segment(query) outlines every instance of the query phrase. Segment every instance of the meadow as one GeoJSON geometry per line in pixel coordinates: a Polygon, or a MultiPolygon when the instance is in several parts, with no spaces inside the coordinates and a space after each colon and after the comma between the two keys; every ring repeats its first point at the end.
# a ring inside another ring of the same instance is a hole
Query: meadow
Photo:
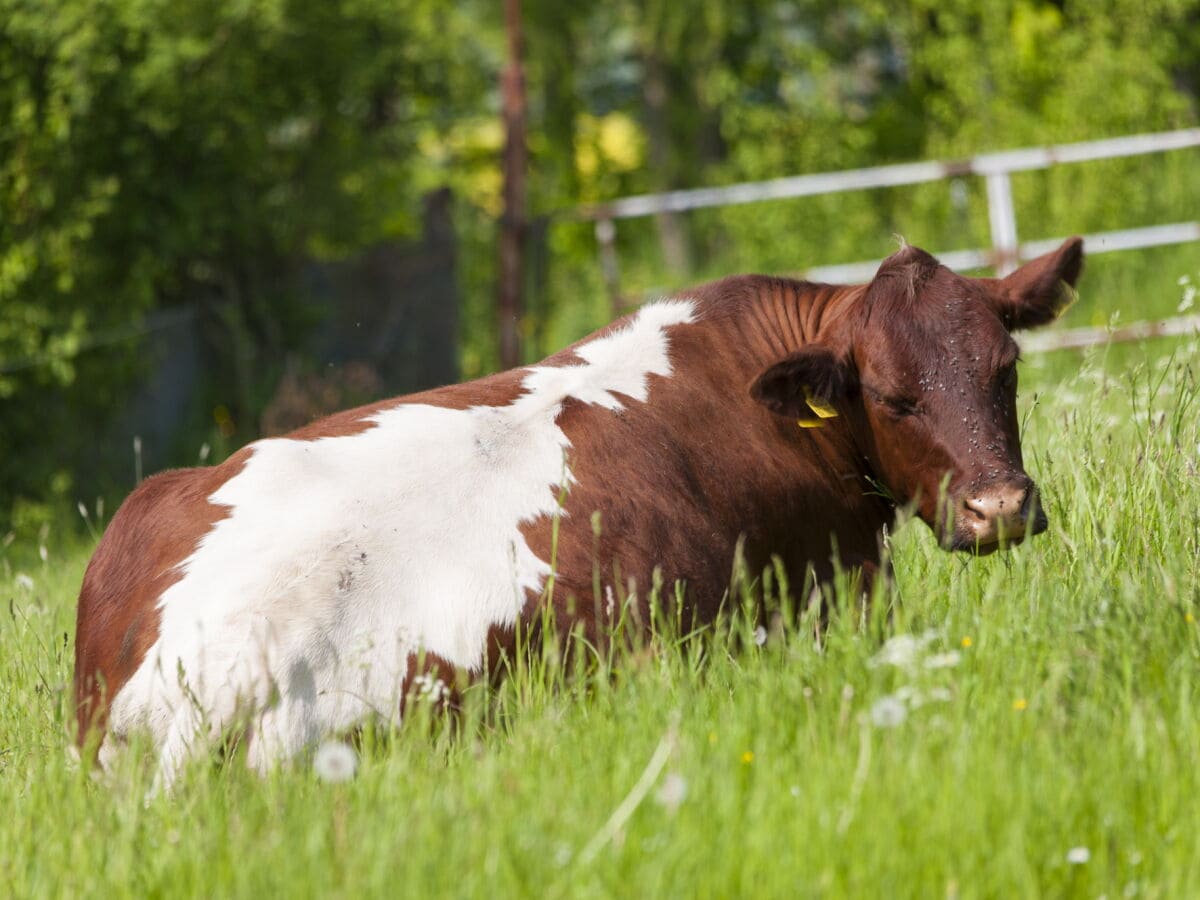
{"type": "MultiPolygon", "coordinates": [[[[193,766],[177,796],[144,801],[151,768],[136,751],[104,780],[74,764],[68,754],[74,601],[94,538],[12,542],[0,559],[0,893],[18,897],[154,896],[755,897],[1195,897],[1200,887],[1200,338],[1028,356],[1021,368],[1026,465],[1044,492],[1052,528],[1026,545],[981,560],[943,553],[920,522],[899,526],[892,539],[898,584],[868,610],[838,593],[828,628],[817,641],[805,617],[759,642],[744,619],[685,640],[664,635],[653,645],[563,677],[550,657],[536,657],[493,690],[471,690],[455,727],[421,709],[395,734],[366,733],[357,747],[357,777],[331,784],[304,763],[261,780],[242,769],[237,754],[193,766]]],[[[1173,284],[1154,303],[1173,308],[1180,296],[1173,284]]]]}

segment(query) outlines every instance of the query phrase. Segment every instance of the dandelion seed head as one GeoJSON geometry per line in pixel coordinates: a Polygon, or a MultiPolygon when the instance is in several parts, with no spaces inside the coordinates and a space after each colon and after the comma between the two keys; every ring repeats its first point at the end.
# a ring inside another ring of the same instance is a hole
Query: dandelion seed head
{"type": "Polygon", "coordinates": [[[1086,864],[1090,859],[1090,850],[1085,846],[1077,846],[1067,850],[1066,859],[1069,864],[1076,865],[1086,864]]]}
{"type": "Polygon", "coordinates": [[[687,797],[688,785],[686,779],[677,772],[671,772],[666,775],[656,794],[656,801],[669,812],[674,813],[687,797]]]}
{"type": "Polygon", "coordinates": [[[348,745],[339,741],[326,741],[319,746],[313,759],[313,768],[319,778],[326,783],[342,783],[353,779],[356,774],[358,762],[357,753],[348,745]]]}
{"type": "Polygon", "coordinates": [[[14,577],[14,582],[17,587],[25,591],[32,591],[35,586],[35,582],[30,576],[25,573],[19,573],[14,577]]]}
{"type": "Polygon", "coordinates": [[[754,630],[754,642],[757,646],[761,647],[766,644],[768,635],[766,628],[760,625],[754,630]]]}
{"type": "Polygon", "coordinates": [[[907,707],[903,700],[895,696],[890,695],[881,698],[872,705],[870,712],[870,718],[873,725],[879,728],[893,728],[898,726],[906,720],[908,712],[907,707]]]}

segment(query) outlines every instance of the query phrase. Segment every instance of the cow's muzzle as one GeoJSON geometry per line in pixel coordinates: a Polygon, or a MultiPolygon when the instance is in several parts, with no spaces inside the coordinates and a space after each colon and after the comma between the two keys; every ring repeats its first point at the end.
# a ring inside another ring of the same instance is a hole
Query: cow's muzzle
{"type": "Polygon", "coordinates": [[[968,493],[959,506],[952,542],[953,549],[970,551],[984,556],[1002,547],[1019,543],[1028,536],[1039,534],[1047,529],[1048,521],[1035,486],[1029,479],[1022,479],[990,486],[985,489],[968,493]]]}

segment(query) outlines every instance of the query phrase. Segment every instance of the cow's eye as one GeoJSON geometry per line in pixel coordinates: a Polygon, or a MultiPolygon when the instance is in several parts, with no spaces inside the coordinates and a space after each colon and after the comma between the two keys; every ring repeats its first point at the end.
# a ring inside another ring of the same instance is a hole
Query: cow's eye
{"type": "Polygon", "coordinates": [[[876,393],[874,399],[883,405],[890,414],[897,417],[911,416],[917,412],[918,406],[917,402],[909,398],[892,396],[876,393]]]}
{"type": "Polygon", "coordinates": [[[916,414],[918,407],[916,402],[905,398],[885,398],[884,402],[889,412],[898,417],[912,416],[916,414]]]}
{"type": "Polygon", "coordinates": [[[910,398],[889,395],[881,391],[866,386],[863,391],[874,402],[883,406],[888,413],[895,417],[902,417],[914,415],[918,412],[918,402],[910,398]]]}

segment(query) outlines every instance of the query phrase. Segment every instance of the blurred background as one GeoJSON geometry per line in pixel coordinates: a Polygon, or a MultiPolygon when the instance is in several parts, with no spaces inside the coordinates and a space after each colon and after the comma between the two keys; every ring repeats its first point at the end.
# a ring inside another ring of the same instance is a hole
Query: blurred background
{"type": "MultiPolygon", "coordinates": [[[[787,273],[888,255],[897,235],[937,253],[992,245],[985,180],[969,173],[933,183],[690,210],[616,221],[608,258],[598,251],[596,226],[579,209],[627,195],[708,186],[1194,127],[1200,111],[1200,0],[909,0],[614,0],[593,4],[543,0],[0,0],[0,537],[101,523],[139,478],[164,467],[216,461],[257,436],[283,433],[325,412],[534,360],[601,325],[623,307],[694,282],[739,271],[787,273]]],[[[1194,220],[1200,207],[1200,149],[1194,148],[1017,173],[1010,182],[1021,241],[1194,220]]],[[[1185,313],[1200,279],[1200,242],[1094,256],[1067,324],[1106,325],[1185,313]]]]}

